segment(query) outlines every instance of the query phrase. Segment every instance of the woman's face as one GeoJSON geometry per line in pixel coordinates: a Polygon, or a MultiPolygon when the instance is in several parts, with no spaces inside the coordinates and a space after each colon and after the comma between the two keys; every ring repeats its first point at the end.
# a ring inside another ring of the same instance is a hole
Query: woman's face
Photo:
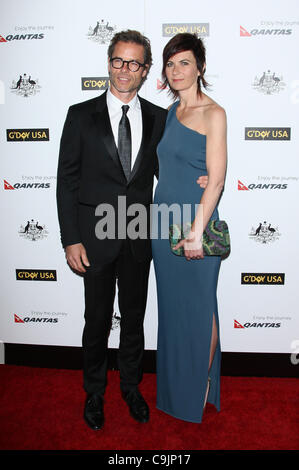
{"type": "Polygon", "coordinates": [[[180,52],[170,57],[166,65],[165,71],[166,77],[171,88],[178,92],[183,91],[189,89],[193,87],[197,90],[197,80],[200,73],[197,67],[196,60],[192,51],[191,50],[180,52]]]}

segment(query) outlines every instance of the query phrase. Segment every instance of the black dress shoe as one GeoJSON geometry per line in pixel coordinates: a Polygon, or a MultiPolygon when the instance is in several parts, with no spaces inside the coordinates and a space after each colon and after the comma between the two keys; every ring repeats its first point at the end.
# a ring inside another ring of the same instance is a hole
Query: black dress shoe
{"type": "Polygon", "coordinates": [[[94,430],[98,430],[102,428],[104,423],[103,400],[102,395],[88,395],[86,399],[84,411],[84,417],[85,421],[90,428],[94,430]]]}
{"type": "Polygon", "coordinates": [[[131,416],[138,422],[144,423],[149,421],[149,408],[147,404],[139,391],[140,390],[134,390],[127,392],[123,392],[122,395],[127,404],[128,404],[131,416]]]}

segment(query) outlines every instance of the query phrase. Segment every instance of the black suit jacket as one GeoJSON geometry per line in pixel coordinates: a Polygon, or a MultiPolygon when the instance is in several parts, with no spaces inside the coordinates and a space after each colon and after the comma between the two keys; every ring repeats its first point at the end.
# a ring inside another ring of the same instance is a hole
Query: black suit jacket
{"type": "MultiPolygon", "coordinates": [[[[100,204],[109,204],[115,209],[117,230],[118,196],[126,196],[127,206],[136,203],[143,204],[147,209],[148,223],[149,221],[149,208],[152,201],[153,181],[154,177],[158,172],[158,162],[156,152],[157,145],[161,138],[164,129],[167,111],[139,97],[141,105],[143,128],[143,134],[140,148],[129,181],[126,180],[119,158],[111,127],[106,101],[106,93],[96,98],[71,106],[68,111],[61,138],[57,179],[57,200],[58,214],[61,232],[61,240],[64,247],[81,242],[86,248],[88,257],[92,267],[96,268],[114,259],[120,251],[122,241],[116,232],[116,239],[108,239],[100,240],[96,237],[95,230],[99,217],[95,216],[95,208],[100,204]]],[[[140,261],[151,258],[151,245],[149,235],[146,240],[138,238],[130,241],[134,255],[140,261]]]]}

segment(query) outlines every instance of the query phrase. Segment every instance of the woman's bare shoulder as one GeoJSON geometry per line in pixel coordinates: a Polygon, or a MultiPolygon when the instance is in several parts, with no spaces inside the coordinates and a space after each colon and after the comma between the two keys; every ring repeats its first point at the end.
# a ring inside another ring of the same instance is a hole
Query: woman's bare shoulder
{"type": "Polygon", "coordinates": [[[206,117],[210,125],[213,129],[215,125],[217,127],[222,126],[226,126],[227,117],[226,116],[226,112],[224,108],[214,101],[212,100],[210,104],[206,107],[205,114],[206,112],[206,117]]]}

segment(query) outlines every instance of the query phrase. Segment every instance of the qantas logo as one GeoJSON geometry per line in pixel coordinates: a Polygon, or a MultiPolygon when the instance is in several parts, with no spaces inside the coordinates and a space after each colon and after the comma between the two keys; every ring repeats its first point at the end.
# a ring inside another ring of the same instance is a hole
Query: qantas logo
{"type": "Polygon", "coordinates": [[[287,189],[288,185],[286,183],[282,184],[266,183],[257,183],[259,184],[251,183],[246,186],[244,183],[239,180],[238,181],[238,191],[246,191],[259,189],[264,190],[272,190],[287,189]]]}
{"type": "Polygon", "coordinates": [[[264,29],[266,28],[261,29],[255,28],[251,30],[249,32],[242,26],[240,26],[240,35],[241,37],[245,37],[260,36],[258,35],[265,36],[284,35],[288,35],[292,34],[292,29],[282,29],[278,28],[272,29],[264,29]]]}
{"type": "Polygon", "coordinates": [[[58,323],[58,318],[42,317],[24,317],[23,319],[18,316],[19,315],[14,314],[14,323],[23,323],[21,324],[28,323],[58,323]]]}
{"type": "Polygon", "coordinates": [[[4,181],[4,189],[7,190],[13,190],[16,189],[5,180],[4,181]]]}
{"type": "Polygon", "coordinates": [[[249,37],[250,36],[252,35],[246,31],[245,28],[244,29],[241,25],[240,27],[240,36],[244,37],[245,36],[249,37]]]}
{"type": "Polygon", "coordinates": [[[14,314],[14,322],[17,323],[24,323],[24,322],[18,315],[14,314]]]}
{"type": "Polygon", "coordinates": [[[40,34],[15,34],[17,35],[9,34],[4,37],[1,34],[0,37],[0,43],[9,42],[15,40],[27,40],[42,39],[44,38],[44,34],[42,33],[38,33],[40,34]]]}
{"type": "Polygon", "coordinates": [[[281,323],[265,322],[247,322],[243,324],[243,325],[236,320],[234,320],[234,328],[236,329],[255,328],[279,328],[281,325],[281,323]]]}
{"type": "Polygon", "coordinates": [[[243,328],[244,330],[244,326],[241,324],[236,320],[234,320],[234,328],[243,328]]]}
{"type": "Polygon", "coordinates": [[[45,189],[50,188],[50,183],[16,183],[13,185],[12,185],[6,180],[4,180],[4,190],[26,189],[45,189]]]}
{"type": "Polygon", "coordinates": [[[238,190],[248,190],[248,186],[247,188],[239,179],[238,181],[238,190]]]}

